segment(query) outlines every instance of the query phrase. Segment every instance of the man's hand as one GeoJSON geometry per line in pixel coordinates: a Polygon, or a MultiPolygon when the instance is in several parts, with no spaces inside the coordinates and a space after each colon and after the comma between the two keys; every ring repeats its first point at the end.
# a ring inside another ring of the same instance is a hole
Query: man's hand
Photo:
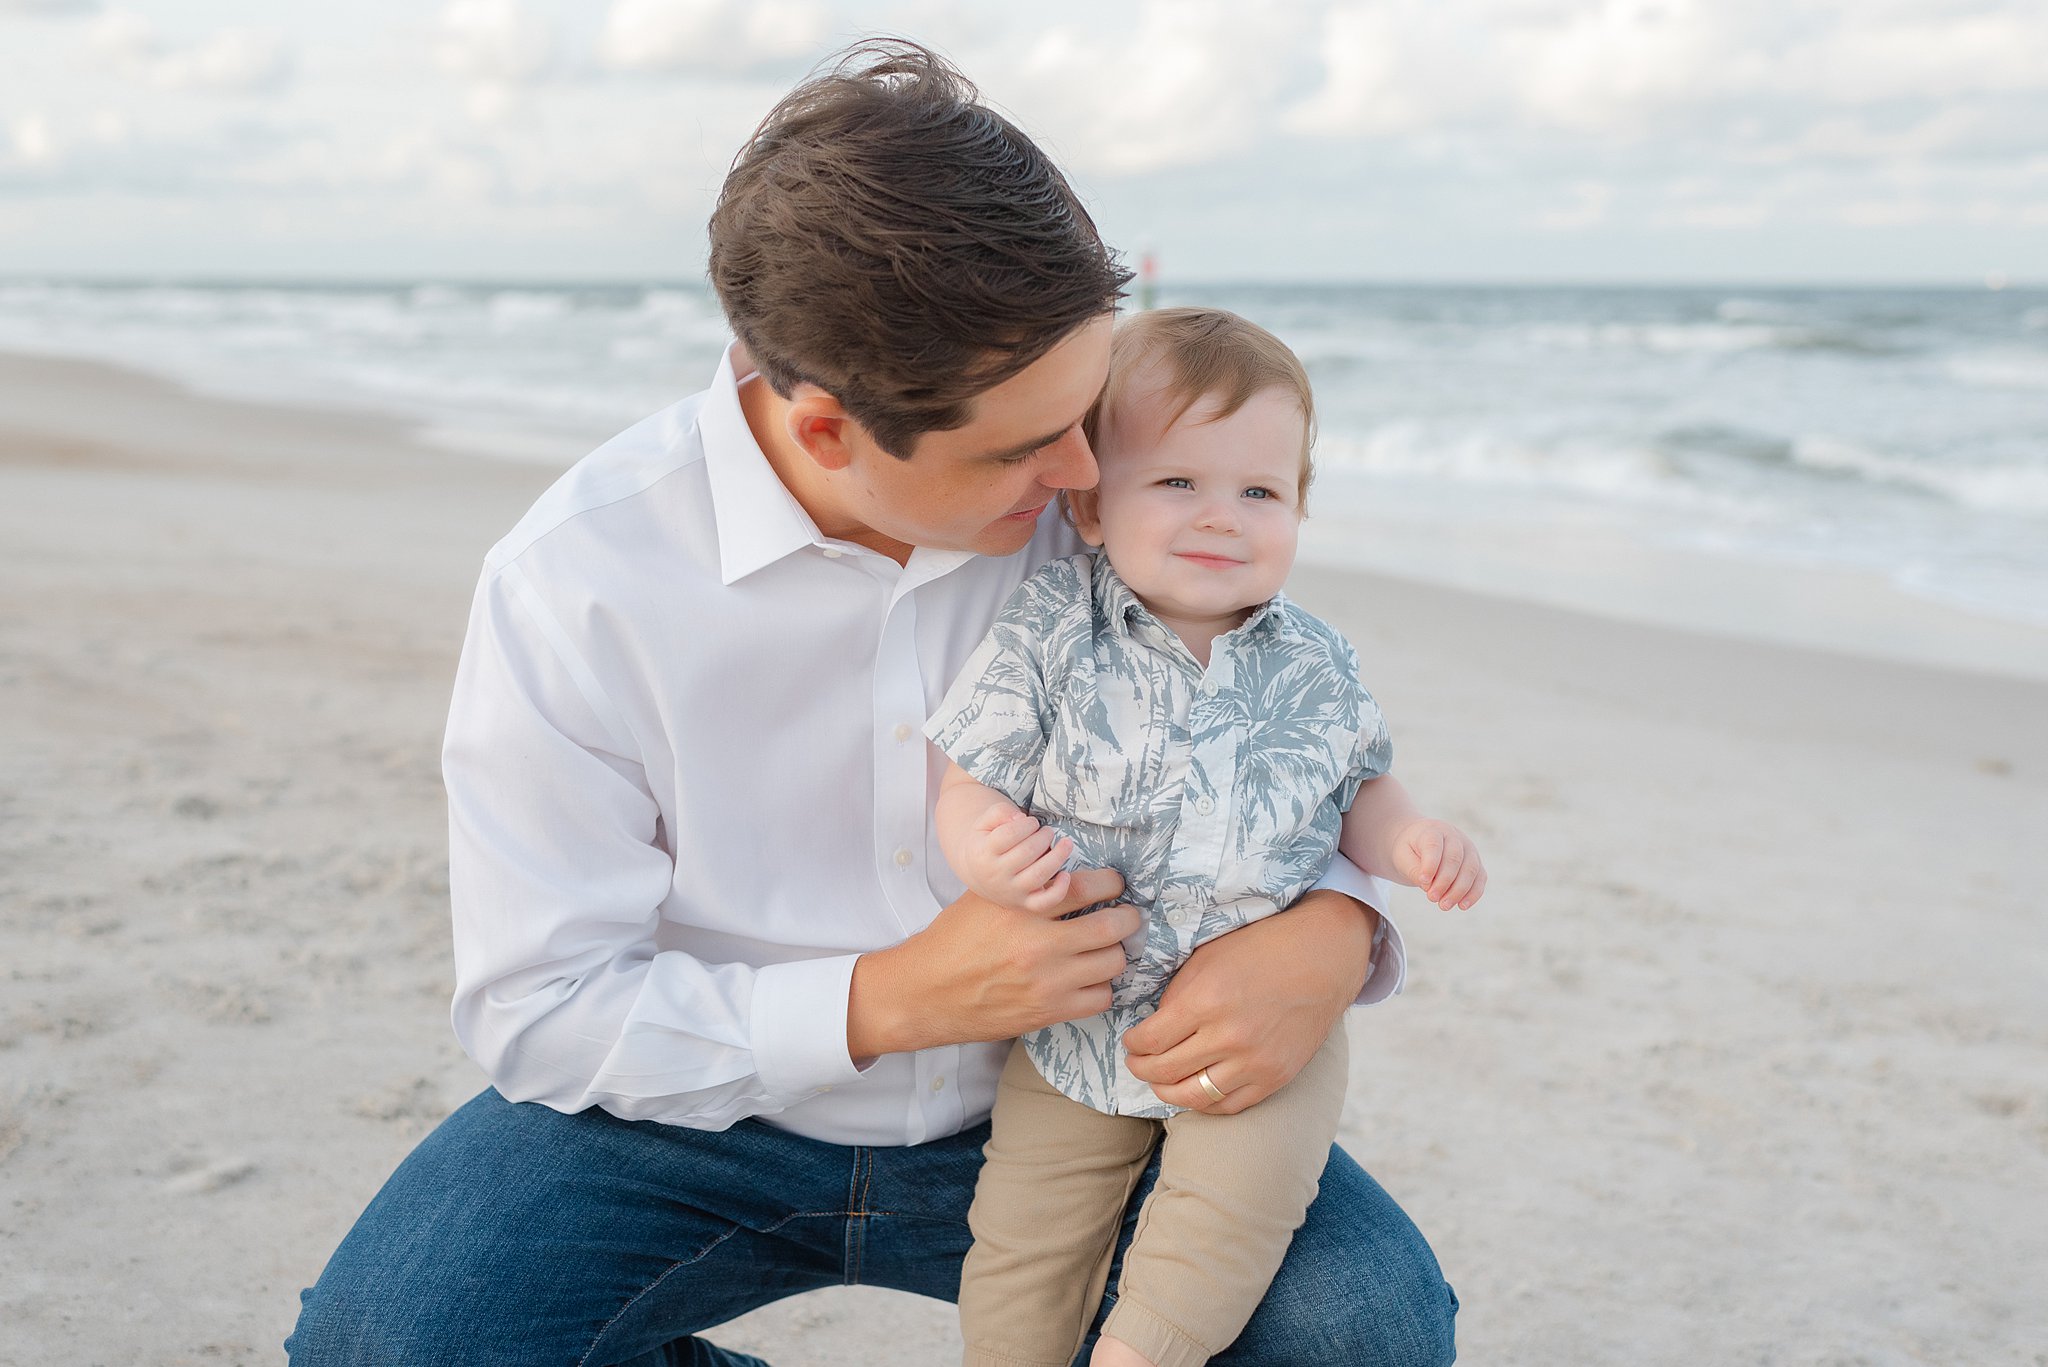
{"type": "Polygon", "coordinates": [[[1126,967],[1121,941],[1136,930],[1141,916],[1137,908],[1121,903],[1068,921],[1057,918],[1120,894],[1122,877],[1110,870],[1075,870],[1064,896],[1041,912],[1005,907],[970,891],[942,910],[927,928],[892,948],[862,955],[856,962],[848,1008],[848,1049],[855,1061],[942,1045],[1008,1039],[1053,1023],[1097,1014],[1110,1006],[1110,981],[1126,967]]]}
{"type": "Polygon", "coordinates": [[[1339,892],[1317,889],[1287,909],[1199,946],[1167,985],[1156,1013],[1124,1034],[1129,1069],[1167,1103],[1215,1114],[1233,1114],[1258,1103],[1293,1079],[1340,1021],[1366,978],[1378,913],[1339,892]],[[1204,1070],[1225,1097],[1217,1102],[1205,1093],[1196,1077],[1204,1070]]]}

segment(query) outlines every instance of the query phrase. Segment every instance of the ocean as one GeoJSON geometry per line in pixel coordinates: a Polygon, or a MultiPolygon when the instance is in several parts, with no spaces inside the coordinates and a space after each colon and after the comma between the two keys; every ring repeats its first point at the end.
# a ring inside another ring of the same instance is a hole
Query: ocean
{"type": "MultiPolygon", "coordinates": [[[[1745,575],[1825,572],[1868,579],[1890,593],[2048,632],[2048,290],[1536,287],[1167,284],[1159,303],[1219,303],[1267,325],[1297,349],[1315,381],[1321,423],[1307,556],[1714,629],[1745,625],[1688,608],[1716,597],[1712,570],[1666,595],[1622,588],[1616,557],[1636,554],[1745,575]]],[[[225,396],[382,409],[416,424],[430,440],[510,459],[565,465],[607,434],[705,383],[727,338],[711,295],[700,284],[102,284],[0,281],[0,348],[116,360],[225,396]]],[[[1758,621],[1758,634],[1801,638],[1825,607],[1800,620],[1758,621]]]]}

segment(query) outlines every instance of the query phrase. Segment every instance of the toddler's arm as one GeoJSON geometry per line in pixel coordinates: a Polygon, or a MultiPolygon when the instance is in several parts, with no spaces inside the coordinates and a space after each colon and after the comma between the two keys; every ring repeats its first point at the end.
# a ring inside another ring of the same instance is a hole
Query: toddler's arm
{"type": "Polygon", "coordinates": [[[1064,865],[1073,852],[1072,842],[1042,825],[1003,794],[976,781],[956,763],[949,763],[936,807],[935,822],[942,850],[951,868],[972,891],[997,904],[1033,911],[1050,911],[1064,899],[1071,879],[1064,865]]]}
{"type": "Polygon", "coordinates": [[[1444,909],[1468,909],[1480,899],[1487,882],[1481,859],[1471,839],[1450,823],[1421,816],[1401,784],[1389,775],[1363,782],[1342,822],[1339,851],[1366,872],[1422,889],[1428,898],[1444,909]]]}

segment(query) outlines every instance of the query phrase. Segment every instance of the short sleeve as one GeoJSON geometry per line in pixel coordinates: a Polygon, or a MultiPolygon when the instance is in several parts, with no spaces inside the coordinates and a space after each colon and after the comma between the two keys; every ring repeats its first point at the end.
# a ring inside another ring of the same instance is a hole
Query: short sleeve
{"type": "Polygon", "coordinates": [[[1351,681],[1358,722],[1348,769],[1340,782],[1336,794],[1340,810],[1348,812],[1362,783],[1389,773],[1393,756],[1390,733],[1381,710],[1358,676],[1358,663],[1354,653],[1345,642],[1343,646],[1344,677],[1351,681]]]}
{"type": "Polygon", "coordinates": [[[1064,562],[1053,562],[1018,587],[925,726],[926,735],[971,777],[1025,807],[1031,803],[1051,725],[1051,693],[1046,676],[1047,646],[1053,624],[1045,583],[1047,572],[1067,568],[1064,562]]]}

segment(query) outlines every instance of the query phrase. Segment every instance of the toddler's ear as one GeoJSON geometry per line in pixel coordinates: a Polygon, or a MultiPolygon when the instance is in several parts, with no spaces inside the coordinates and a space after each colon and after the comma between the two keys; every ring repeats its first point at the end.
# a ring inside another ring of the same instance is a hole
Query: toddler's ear
{"type": "Polygon", "coordinates": [[[1103,545],[1098,510],[1098,493],[1096,489],[1066,489],[1061,495],[1067,519],[1076,529],[1087,544],[1098,547],[1103,545]]]}

